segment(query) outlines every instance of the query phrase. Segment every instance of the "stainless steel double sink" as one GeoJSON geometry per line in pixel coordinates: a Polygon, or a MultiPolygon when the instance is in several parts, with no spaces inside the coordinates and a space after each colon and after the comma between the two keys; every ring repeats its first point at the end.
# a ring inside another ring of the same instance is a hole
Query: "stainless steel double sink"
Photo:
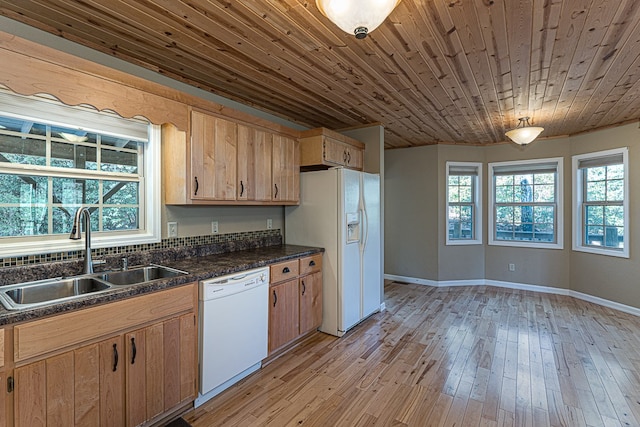
{"type": "Polygon", "coordinates": [[[53,303],[57,303],[75,299],[90,294],[102,293],[118,287],[149,282],[154,280],[174,277],[187,274],[187,272],[159,265],[150,265],[127,270],[98,273],[73,277],[49,279],[0,287],[0,301],[8,310],[16,310],[36,307],[53,303]]]}

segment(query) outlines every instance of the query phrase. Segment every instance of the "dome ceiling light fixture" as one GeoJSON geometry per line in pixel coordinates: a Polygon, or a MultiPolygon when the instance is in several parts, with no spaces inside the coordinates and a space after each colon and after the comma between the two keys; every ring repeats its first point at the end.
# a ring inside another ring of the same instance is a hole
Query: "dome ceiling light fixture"
{"type": "Polygon", "coordinates": [[[401,0],[316,0],[316,4],[322,14],[347,33],[354,34],[357,39],[364,39],[368,33],[376,29],[389,15],[401,0]]]}
{"type": "Polygon", "coordinates": [[[530,143],[537,138],[544,129],[545,128],[539,127],[531,126],[529,122],[530,117],[523,117],[518,119],[519,121],[518,125],[513,129],[504,134],[515,143],[521,145],[526,145],[530,143]]]}

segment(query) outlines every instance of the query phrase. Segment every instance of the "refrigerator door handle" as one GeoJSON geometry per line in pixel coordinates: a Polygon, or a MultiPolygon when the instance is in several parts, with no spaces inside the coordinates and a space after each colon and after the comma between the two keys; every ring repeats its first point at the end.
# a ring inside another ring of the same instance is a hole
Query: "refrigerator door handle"
{"type": "Polygon", "coordinates": [[[369,231],[368,230],[369,225],[368,216],[366,210],[367,209],[362,208],[361,211],[362,213],[363,223],[361,227],[362,231],[361,230],[362,235],[361,244],[361,251],[364,251],[364,249],[367,243],[369,231]]]}

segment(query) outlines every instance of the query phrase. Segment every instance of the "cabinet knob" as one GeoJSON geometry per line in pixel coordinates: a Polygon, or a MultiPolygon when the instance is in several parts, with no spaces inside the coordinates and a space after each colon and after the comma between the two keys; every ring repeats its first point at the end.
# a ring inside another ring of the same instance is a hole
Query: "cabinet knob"
{"type": "Polygon", "coordinates": [[[284,274],[289,273],[290,273],[290,271],[289,267],[284,267],[282,271],[284,274]]]}
{"type": "Polygon", "coordinates": [[[310,266],[312,267],[316,265],[315,261],[313,260],[312,259],[309,263],[309,267],[310,266]]]}

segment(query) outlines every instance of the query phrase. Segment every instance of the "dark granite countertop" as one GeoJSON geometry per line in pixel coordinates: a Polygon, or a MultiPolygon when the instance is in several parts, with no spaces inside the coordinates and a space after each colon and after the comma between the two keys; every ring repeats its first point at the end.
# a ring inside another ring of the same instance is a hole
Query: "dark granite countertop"
{"type": "Polygon", "coordinates": [[[162,262],[163,265],[188,272],[188,275],[166,279],[161,279],[146,283],[128,286],[117,286],[104,293],[84,297],[69,301],[29,309],[17,310],[7,310],[0,304],[0,326],[35,319],[49,315],[62,313],[128,298],[134,296],[152,292],[241,271],[265,266],[275,263],[323,252],[322,248],[292,245],[281,245],[203,256],[196,256],[162,262]]]}

